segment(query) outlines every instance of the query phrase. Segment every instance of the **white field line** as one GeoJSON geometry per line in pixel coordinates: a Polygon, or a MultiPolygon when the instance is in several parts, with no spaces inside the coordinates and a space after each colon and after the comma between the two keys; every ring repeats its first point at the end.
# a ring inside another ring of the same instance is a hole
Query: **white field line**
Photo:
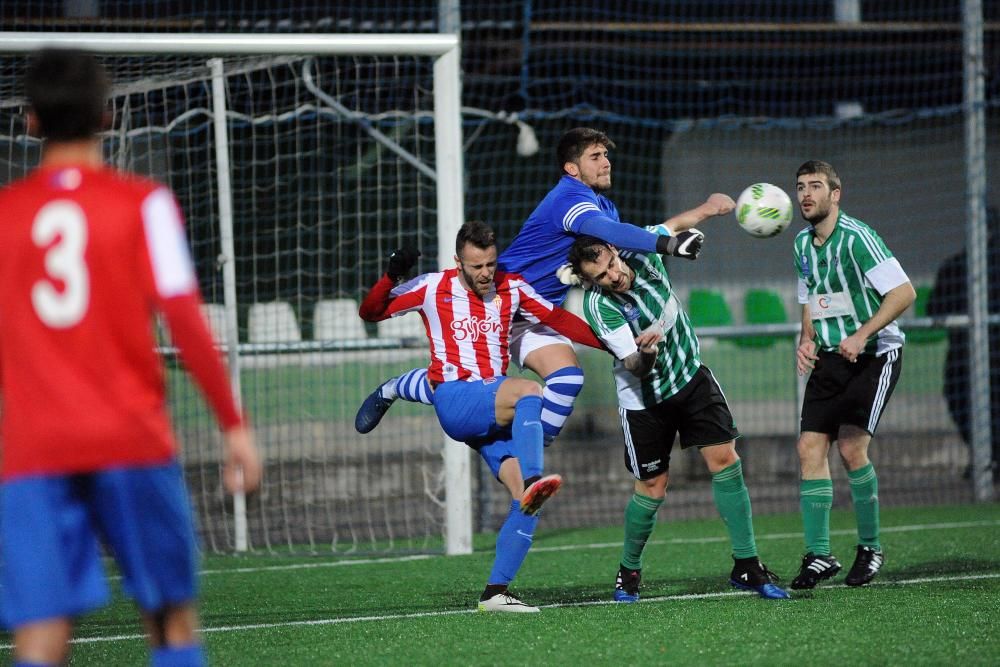
{"type": "MultiPolygon", "coordinates": [[[[370,622],[380,622],[433,617],[438,617],[478,613],[476,609],[459,609],[417,613],[320,619],[315,620],[208,627],[202,629],[201,633],[236,632],[295,627],[322,626],[370,622]]],[[[1000,572],[994,573],[917,578],[892,581],[876,581],[868,586],[901,586],[931,583],[995,579],[1000,578],[1000,572]]],[[[710,593],[684,594],[643,598],[641,604],[646,605],[660,603],[740,596],[754,596],[753,592],[735,591],[723,591],[710,593]]],[[[145,640],[145,634],[127,634],[110,636],[81,638],[72,640],[72,644],[83,644],[138,640],[145,640]]],[[[539,605],[544,609],[550,609],[568,607],[585,607],[622,604],[607,600],[539,605]]],[[[12,650],[13,644],[0,644],[0,650],[12,650]]],[[[782,604],[778,600],[774,604],[782,604]]]]}

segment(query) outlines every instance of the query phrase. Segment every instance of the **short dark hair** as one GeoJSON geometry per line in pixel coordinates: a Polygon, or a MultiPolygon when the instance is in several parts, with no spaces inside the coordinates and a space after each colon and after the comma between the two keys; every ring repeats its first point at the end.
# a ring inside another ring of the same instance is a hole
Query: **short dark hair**
{"type": "Polygon", "coordinates": [[[833,166],[826,162],[821,160],[809,160],[801,165],[797,171],[796,178],[809,174],[820,174],[825,176],[829,185],[831,190],[841,189],[841,181],[836,171],[833,166]]]}
{"type": "Polygon", "coordinates": [[[556,156],[559,169],[562,170],[566,162],[577,162],[588,147],[597,144],[613,150],[616,146],[606,133],[596,129],[584,127],[577,127],[566,132],[561,138],[557,147],[556,156]]]}
{"type": "Polygon", "coordinates": [[[581,268],[582,262],[595,262],[598,258],[601,252],[601,248],[611,249],[610,243],[596,237],[587,235],[583,235],[577,237],[570,249],[567,258],[575,274],[582,276],[581,268]]]}
{"type": "Polygon", "coordinates": [[[28,102],[38,121],[41,137],[55,141],[71,141],[91,138],[104,129],[104,116],[110,91],[110,81],[104,68],[93,54],[81,50],[48,48],[40,51],[33,59],[24,76],[24,87],[28,102]]]}
{"type": "Polygon", "coordinates": [[[456,239],[456,254],[461,258],[462,251],[466,244],[469,243],[478,248],[485,250],[490,248],[496,245],[496,237],[495,233],[490,226],[481,221],[473,220],[463,224],[458,233],[456,239]]]}

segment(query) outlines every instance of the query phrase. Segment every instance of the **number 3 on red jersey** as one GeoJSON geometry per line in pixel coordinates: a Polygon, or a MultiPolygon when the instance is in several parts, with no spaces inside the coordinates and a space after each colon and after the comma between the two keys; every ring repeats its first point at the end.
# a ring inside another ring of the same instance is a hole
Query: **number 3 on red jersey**
{"type": "Polygon", "coordinates": [[[36,215],[32,228],[32,239],[37,248],[46,249],[44,266],[47,278],[41,279],[33,285],[31,295],[33,306],[40,319],[51,328],[68,328],[78,323],[86,314],[90,297],[90,276],[84,257],[87,244],[87,221],[84,212],[76,203],[66,200],[58,200],[46,204],[36,215]],[[61,291],[57,282],[62,284],[61,291]]]}

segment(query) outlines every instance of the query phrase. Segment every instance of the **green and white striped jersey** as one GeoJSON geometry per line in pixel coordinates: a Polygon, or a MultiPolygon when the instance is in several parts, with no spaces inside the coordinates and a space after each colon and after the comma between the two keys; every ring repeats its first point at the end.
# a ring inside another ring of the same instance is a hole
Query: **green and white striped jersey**
{"type": "Polygon", "coordinates": [[[673,292],[667,272],[659,255],[655,253],[645,254],[621,251],[621,257],[636,274],[631,289],[623,293],[606,291],[595,286],[584,294],[584,316],[594,332],[603,341],[616,357],[613,370],[616,381],[619,404],[624,409],[641,409],[654,406],[680,391],[691,379],[701,364],[699,344],[690,321],[673,292]],[[637,351],[634,339],[638,334],[655,326],[664,333],[654,367],[642,378],[636,377],[624,367],[622,360],[637,351]]]}
{"type": "MultiPolygon", "coordinates": [[[[868,225],[840,211],[833,234],[820,246],[814,245],[815,233],[811,226],[799,232],[794,241],[795,265],[798,276],[798,302],[803,305],[808,305],[819,349],[836,352],[841,341],[856,332],[880,307],[884,293],[908,281],[905,272],[877,233],[868,225]]],[[[894,320],[868,341],[863,351],[880,355],[903,344],[906,338],[894,320]]]]}

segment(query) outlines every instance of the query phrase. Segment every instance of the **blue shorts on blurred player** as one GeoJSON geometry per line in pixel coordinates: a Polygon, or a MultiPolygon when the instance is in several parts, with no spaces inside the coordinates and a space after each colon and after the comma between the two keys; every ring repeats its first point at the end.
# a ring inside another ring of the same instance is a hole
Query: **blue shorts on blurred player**
{"type": "Polygon", "coordinates": [[[0,558],[3,564],[0,597],[0,619],[8,630],[41,619],[78,616],[107,604],[110,594],[102,559],[102,543],[115,558],[121,573],[123,589],[147,613],[196,599],[197,591],[196,574],[198,554],[192,514],[180,466],[175,462],[160,466],[111,470],[80,475],[22,477],[0,485],[0,558]]]}

